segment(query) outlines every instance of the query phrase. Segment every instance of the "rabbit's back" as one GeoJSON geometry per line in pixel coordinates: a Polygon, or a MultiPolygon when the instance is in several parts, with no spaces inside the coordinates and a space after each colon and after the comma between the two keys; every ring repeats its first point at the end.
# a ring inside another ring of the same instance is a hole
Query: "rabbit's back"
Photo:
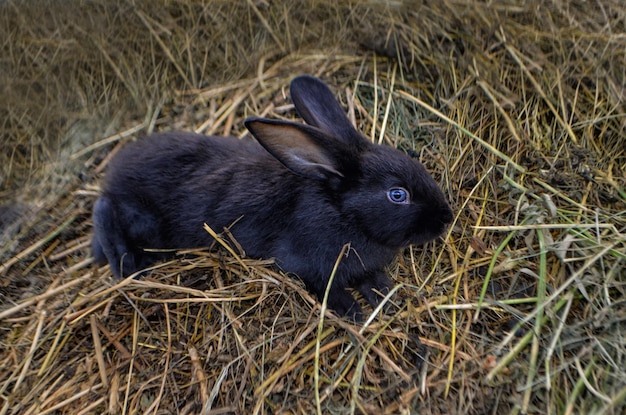
{"type": "MultiPolygon", "coordinates": [[[[102,196],[95,209],[94,221],[102,223],[101,230],[96,225],[96,238],[123,239],[129,251],[133,248],[178,249],[208,246],[214,241],[202,228],[205,222],[219,234],[227,227],[249,256],[282,258],[288,269],[295,271],[309,266],[311,252],[330,249],[335,257],[354,229],[347,228],[341,233],[340,207],[327,202],[327,190],[318,183],[294,174],[277,161],[255,141],[228,137],[213,137],[187,133],[155,134],[126,147],[111,161],[102,196]]],[[[323,266],[332,266],[334,258],[328,263],[323,266]]],[[[137,250],[136,257],[144,255],[137,250]]],[[[95,245],[94,254],[99,253],[95,245]]]]}
{"type": "MultiPolygon", "coordinates": [[[[137,232],[128,236],[141,246],[155,248],[185,248],[207,245],[210,238],[206,232],[200,231],[204,222],[220,231],[246,212],[237,212],[239,198],[246,201],[245,207],[266,206],[268,186],[281,179],[260,180],[259,175],[268,177],[268,172],[283,170],[278,162],[274,159],[255,141],[230,137],[218,137],[187,133],[163,133],[149,136],[124,148],[111,162],[104,187],[103,196],[112,202],[117,218],[124,222],[136,221],[135,211],[143,217],[154,217],[158,227],[158,232],[137,232]]],[[[123,225],[132,227],[130,222],[123,225]]]]}
{"type": "Polygon", "coordinates": [[[223,161],[232,160],[240,165],[261,162],[275,162],[258,143],[249,139],[238,139],[231,137],[206,136],[192,133],[176,132],[174,133],[162,133],[151,135],[126,146],[113,159],[109,165],[104,190],[108,195],[140,192],[142,195],[164,196],[171,191],[176,192],[180,187],[187,188],[205,184],[207,175],[218,174],[224,169],[233,167],[223,161]]]}
{"type": "MultiPolygon", "coordinates": [[[[147,266],[165,255],[144,252],[144,248],[165,249],[190,248],[211,245],[211,236],[201,228],[205,222],[219,231],[230,225],[238,218],[227,211],[229,189],[237,179],[245,176],[244,171],[278,163],[257,143],[249,139],[238,139],[231,137],[216,137],[177,132],[151,135],[126,146],[113,159],[109,165],[102,195],[94,206],[94,226],[93,251],[96,261],[100,263],[110,262],[114,275],[127,275],[147,266]]],[[[259,186],[245,186],[247,194],[259,186]]]]}

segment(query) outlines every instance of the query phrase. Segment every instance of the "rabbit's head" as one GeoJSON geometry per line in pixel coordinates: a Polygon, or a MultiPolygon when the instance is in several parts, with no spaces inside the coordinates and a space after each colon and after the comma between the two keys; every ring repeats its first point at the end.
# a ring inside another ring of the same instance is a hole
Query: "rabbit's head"
{"type": "Polygon", "coordinates": [[[328,202],[338,204],[344,222],[354,225],[374,243],[395,249],[412,244],[421,244],[439,236],[452,219],[452,212],[441,189],[419,162],[398,150],[390,147],[375,145],[363,137],[351,124],[340,105],[326,85],[316,78],[309,76],[299,76],[291,82],[291,95],[297,111],[309,125],[289,122],[253,118],[246,120],[246,126],[266,149],[283,164],[297,174],[323,182],[328,189],[328,202]]]}

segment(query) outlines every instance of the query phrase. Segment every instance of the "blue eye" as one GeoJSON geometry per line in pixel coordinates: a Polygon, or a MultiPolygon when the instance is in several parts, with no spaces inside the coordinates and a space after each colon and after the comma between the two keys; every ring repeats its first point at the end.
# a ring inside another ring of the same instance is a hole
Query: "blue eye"
{"type": "Polygon", "coordinates": [[[387,191],[387,199],[393,203],[400,204],[409,204],[409,194],[407,190],[403,188],[393,188],[387,191]]]}

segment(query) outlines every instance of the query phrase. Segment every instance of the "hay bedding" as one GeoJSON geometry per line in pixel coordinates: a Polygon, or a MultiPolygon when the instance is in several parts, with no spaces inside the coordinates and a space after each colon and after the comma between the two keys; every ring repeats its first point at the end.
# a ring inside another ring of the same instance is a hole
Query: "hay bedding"
{"type": "Polygon", "coordinates": [[[218,2],[122,3],[93,1],[69,10],[58,4],[1,3],[3,107],[2,197],[0,396],[1,414],[116,413],[623,413],[626,399],[624,290],[626,253],[625,128],[626,9],[619,1],[555,2],[512,2],[488,5],[477,2],[407,3],[218,2]],[[314,73],[329,82],[367,136],[419,156],[447,192],[458,218],[444,240],[405,251],[388,271],[399,285],[386,313],[377,312],[364,326],[353,326],[323,311],[298,282],[281,274],[267,261],[245,258],[216,242],[212,249],[180,253],[176,259],[159,265],[144,279],[115,281],[106,267],[96,268],[89,257],[90,214],[107,161],[124,143],[153,130],[181,129],[220,134],[243,135],[242,120],[248,115],[295,118],[285,92],[290,78],[298,73],[314,73]]]}

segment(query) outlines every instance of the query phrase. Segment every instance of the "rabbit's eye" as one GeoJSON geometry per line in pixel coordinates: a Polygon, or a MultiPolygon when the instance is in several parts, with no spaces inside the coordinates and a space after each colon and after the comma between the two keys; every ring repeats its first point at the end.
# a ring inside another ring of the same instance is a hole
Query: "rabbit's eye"
{"type": "Polygon", "coordinates": [[[407,190],[403,188],[391,188],[387,193],[387,199],[393,203],[400,204],[409,204],[409,195],[407,190]]]}

